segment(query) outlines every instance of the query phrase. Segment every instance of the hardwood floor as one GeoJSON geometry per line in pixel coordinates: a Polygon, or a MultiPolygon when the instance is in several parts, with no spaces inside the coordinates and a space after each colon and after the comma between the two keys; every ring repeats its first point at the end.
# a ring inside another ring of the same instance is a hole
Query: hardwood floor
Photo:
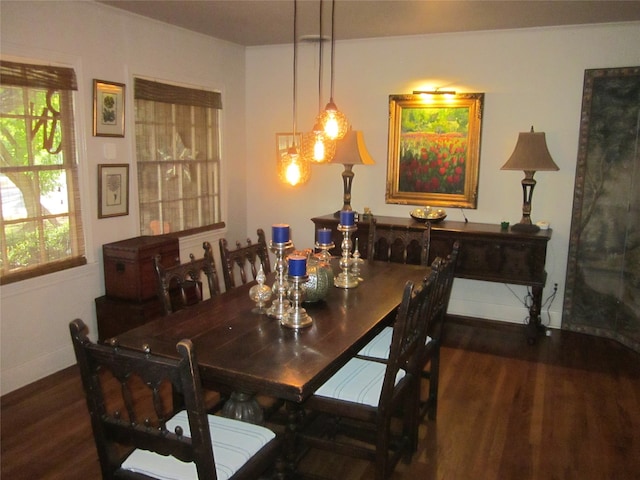
{"type": "MultiPolygon", "coordinates": [[[[400,464],[392,479],[480,479],[485,480],[536,479],[640,479],[640,355],[613,341],[575,333],[554,330],[551,336],[543,338],[534,346],[527,345],[522,327],[483,321],[452,319],[447,325],[442,357],[439,410],[437,422],[427,422],[421,427],[419,451],[410,465],[400,464]]],[[[76,367],[70,368],[1,397],[1,479],[6,480],[100,479],[100,474],[83,393],[76,367]]],[[[311,451],[300,467],[335,479],[366,480],[372,477],[371,465],[311,451]]]]}

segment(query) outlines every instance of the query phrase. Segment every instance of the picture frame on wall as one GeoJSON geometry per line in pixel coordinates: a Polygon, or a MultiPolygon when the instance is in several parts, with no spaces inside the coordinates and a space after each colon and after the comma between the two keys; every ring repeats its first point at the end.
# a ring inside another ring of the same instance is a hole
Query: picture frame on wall
{"type": "Polygon", "coordinates": [[[125,85],[121,83],[111,82],[94,79],[93,132],[93,136],[106,137],[124,137],[125,117],[125,85]]]}
{"type": "Polygon", "coordinates": [[[100,164],[98,167],[98,218],[106,218],[118,216],[125,216],[129,214],[129,164],[100,164]]]}
{"type": "Polygon", "coordinates": [[[303,161],[298,156],[298,161],[292,162],[288,154],[290,149],[295,145],[298,154],[301,148],[302,134],[297,132],[295,133],[276,133],[276,156],[278,177],[281,182],[291,186],[295,186],[308,180],[310,173],[310,167],[308,161],[303,161]]]}
{"type": "Polygon", "coordinates": [[[296,132],[295,136],[292,132],[286,133],[276,133],[276,157],[279,161],[283,155],[287,154],[288,150],[292,147],[295,139],[295,144],[298,149],[302,148],[301,147],[302,135],[303,134],[296,132]]]}
{"type": "Polygon", "coordinates": [[[432,93],[389,95],[388,168],[385,201],[390,204],[400,204],[465,208],[476,209],[477,205],[481,134],[484,101],[484,93],[432,93]]]}

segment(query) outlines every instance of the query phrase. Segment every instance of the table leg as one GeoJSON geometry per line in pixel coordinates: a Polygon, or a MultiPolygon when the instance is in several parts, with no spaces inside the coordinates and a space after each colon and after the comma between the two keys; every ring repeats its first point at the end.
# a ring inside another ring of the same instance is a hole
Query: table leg
{"type": "Polygon", "coordinates": [[[299,454],[296,443],[298,430],[303,421],[304,411],[301,404],[295,402],[287,401],[285,407],[287,414],[284,441],[284,454],[287,472],[291,478],[295,478],[295,474],[297,466],[298,456],[299,454]]]}
{"type": "Polygon", "coordinates": [[[542,298],[543,288],[539,286],[532,286],[532,303],[529,309],[529,322],[527,326],[527,342],[531,345],[535,344],[538,337],[544,333],[545,328],[541,323],[540,313],[541,313],[542,298]]]}
{"type": "Polygon", "coordinates": [[[222,409],[222,415],[226,417],[235,419],[259,425],[264,423],[264,415],[262,407],[256,399],[254,395],[236,391],[231,394],[229,399],[225,403],[222,409]]]}

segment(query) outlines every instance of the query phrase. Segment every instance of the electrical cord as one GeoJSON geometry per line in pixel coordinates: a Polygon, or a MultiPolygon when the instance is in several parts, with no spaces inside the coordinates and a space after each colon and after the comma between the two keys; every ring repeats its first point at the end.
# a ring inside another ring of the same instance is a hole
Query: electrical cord
{"type": "MultiPolygon", "coordinates": [[[[540,315],[542,320],[542,311],[546,308],[546,314],[547,320],[546,324],[542,323],[543,326],[547,327],[551,324],[550,308],[557,295],[558,285],[556,282],[553,288],[553,292],[542,302],[540,315]]],[[[529,311],[533,303],[533,296],[531,291],[527,286],[527,292],[523,299],[513,290],[509,284],[504,284],[507,288],[520,303],[529,311]]],[[[530,317],[528,316],[523,320],[525,325],[530,322],[530,317]]]]}

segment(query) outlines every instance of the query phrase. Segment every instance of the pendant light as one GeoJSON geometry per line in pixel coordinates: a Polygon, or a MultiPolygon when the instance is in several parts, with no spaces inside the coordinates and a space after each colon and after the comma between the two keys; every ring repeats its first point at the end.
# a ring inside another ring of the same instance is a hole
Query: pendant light
{"type": "MultiPolygon", "coordinates": [[[[336,145],[334,140],[329,139],[325,133],[318,116],[311,131],[303,135],[301,149],[301,153],[306,160],[313,163],[322,163],[330,161],[335,154],[336,145]]],[[[323,57],[323,45],[324,41],[322,32],[323,30],[322,25],[323,0],[320,0],[319,21],[319,35],[318,37],[319,45],[318,49],[319,53],[318,76],[318,110],[320,115],[321,111],[322,91],[323,57]]]]}
{"type": "Polygon", "coordinates": [[[333,99],[334,89],[335,46],[335,0],[332,0],[331,41],[331,84],[330,99],[325,108],[318,118],[318,121],[322,126],[327,137],[332,140],[338,140],[344,137],[348,129],[348,121],[345,115],[339,111],[333,99]]]}
{"type": "Polygon", "coordinates": [[[287,153],[280,157],[278,167],[278,174],[281,181],[289,185],[294,186],[302,185],[308,181],[310,177],[310,164],[299,153],[296,143],[297,133],[296,129],[297,115],[297,17],[297,0],[294,0],[293,54],[293,136],[292,145],[288,148],[287,153]]]}

